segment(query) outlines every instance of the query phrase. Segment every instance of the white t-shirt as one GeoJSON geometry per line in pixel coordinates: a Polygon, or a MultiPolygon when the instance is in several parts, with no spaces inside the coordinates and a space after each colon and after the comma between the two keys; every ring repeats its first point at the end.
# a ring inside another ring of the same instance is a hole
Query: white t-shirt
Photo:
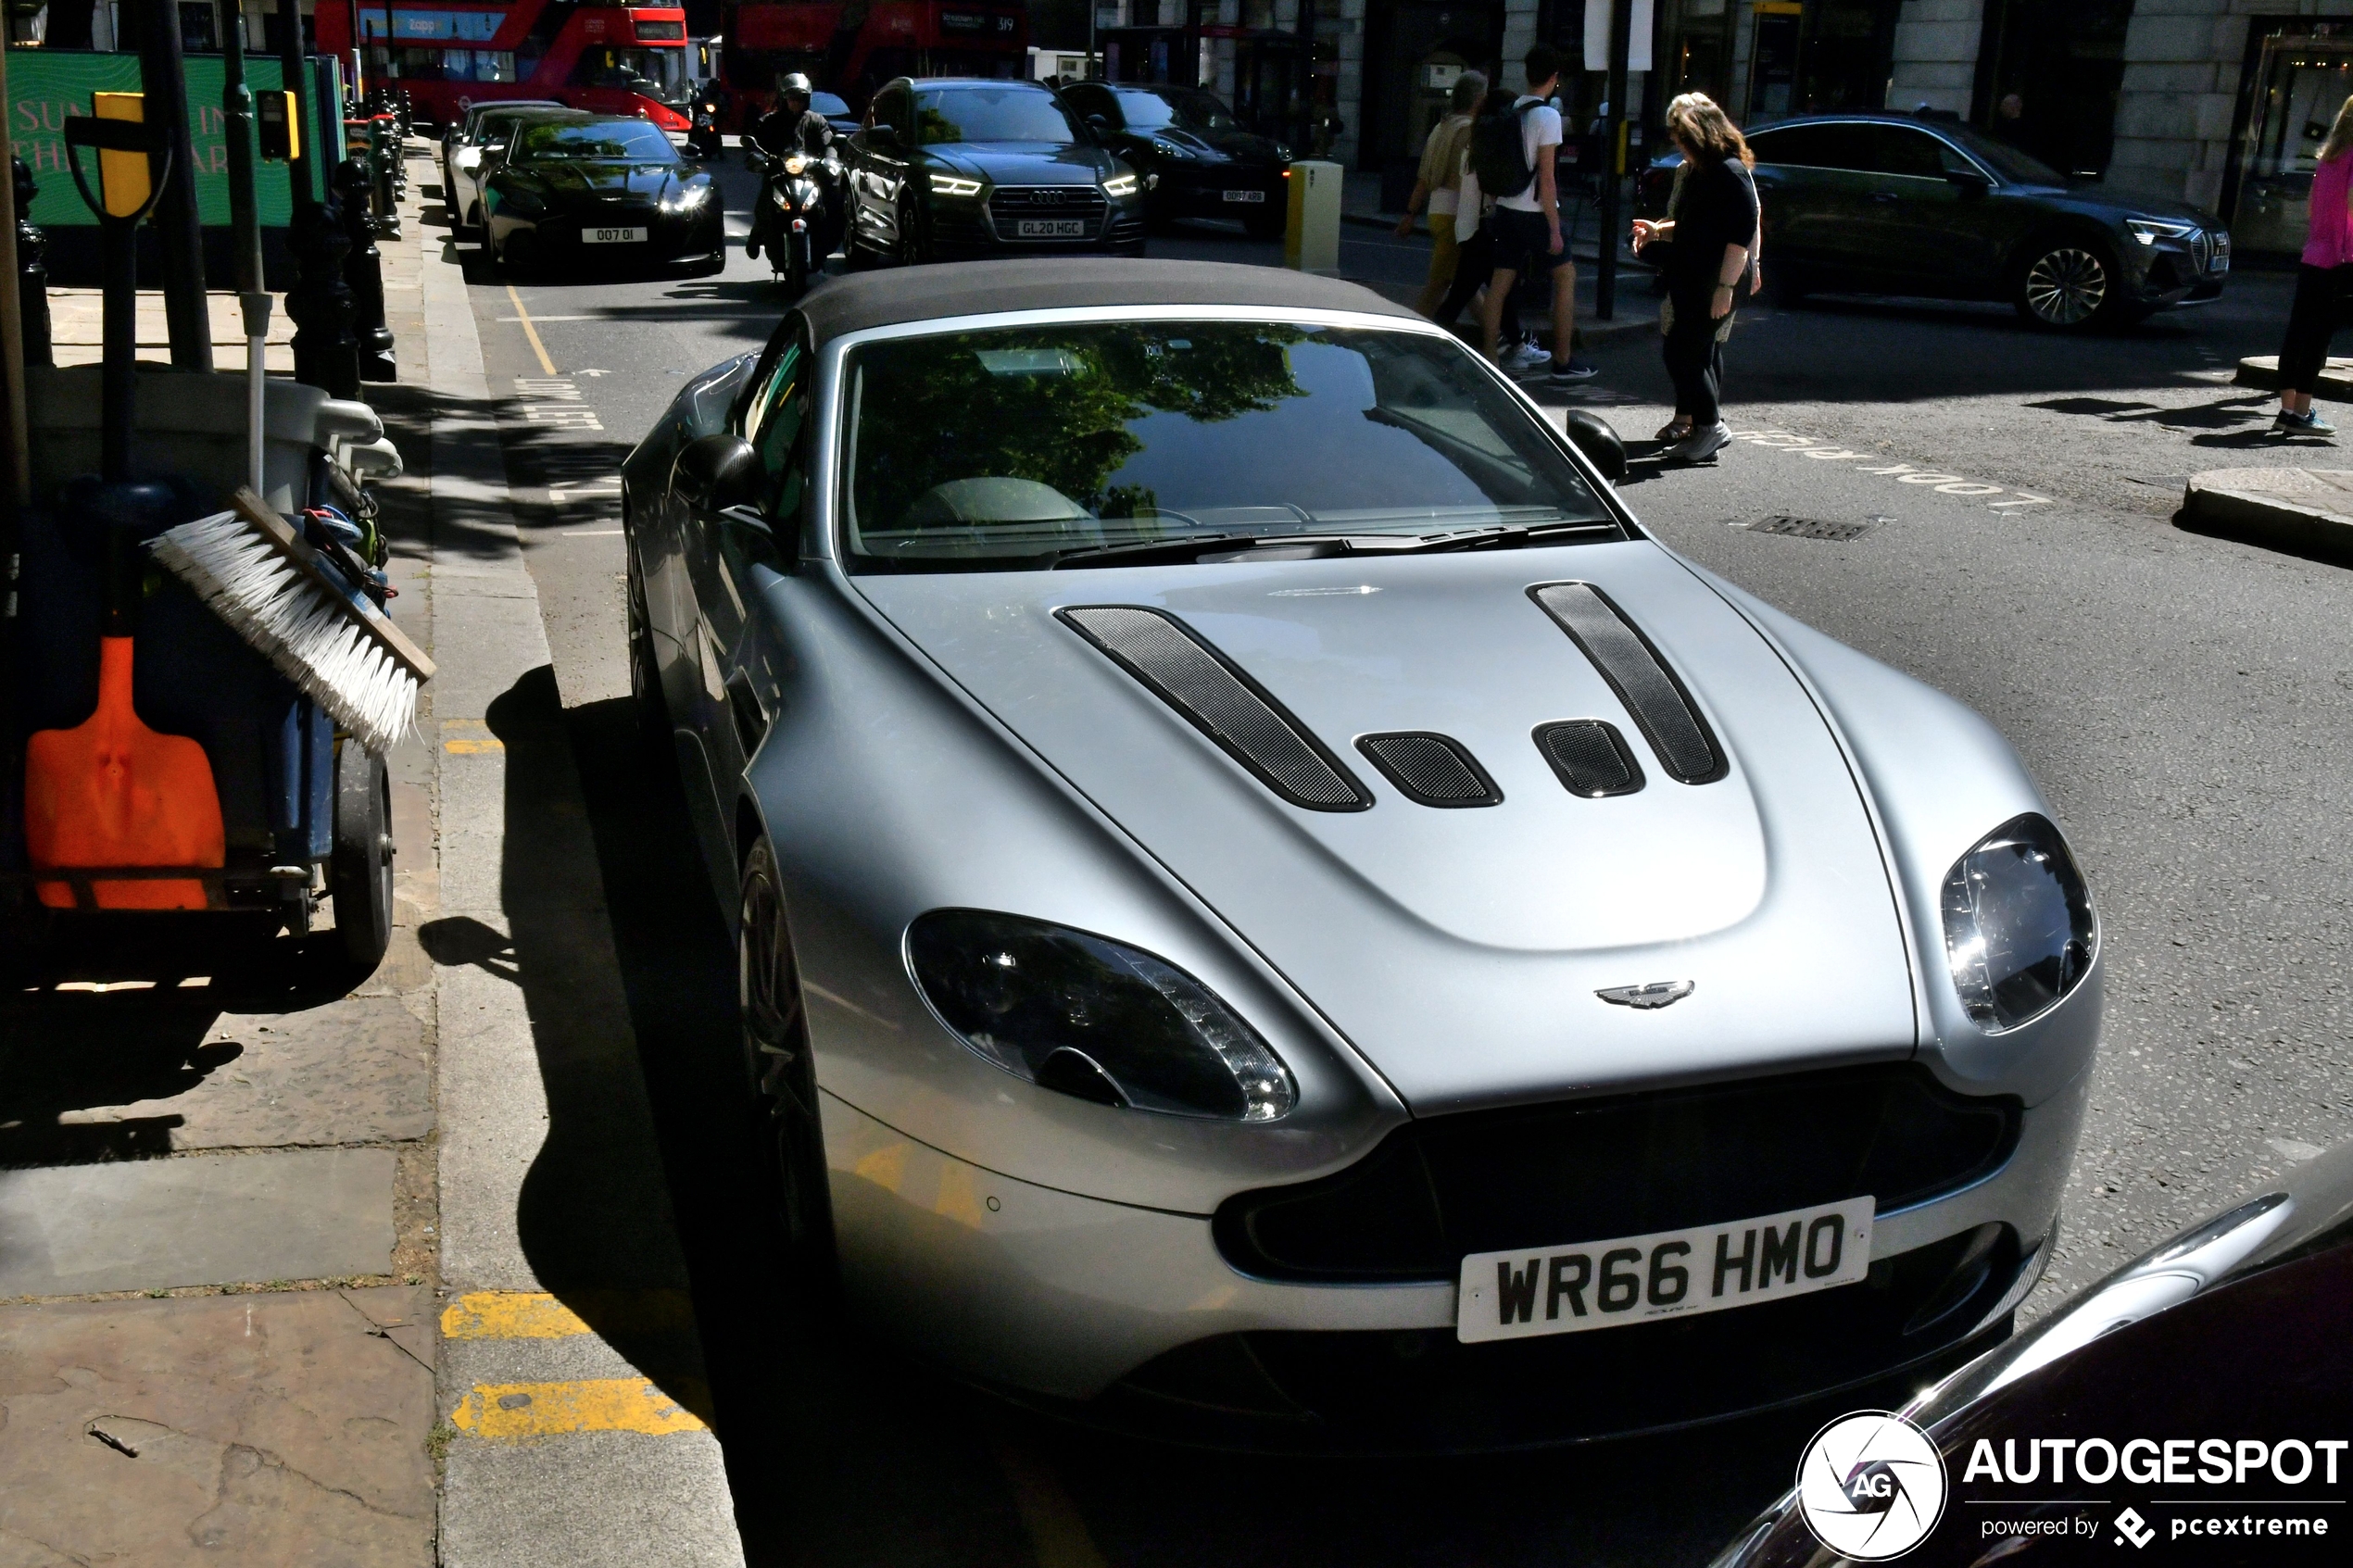
{"type": "MultiPolygon", "coordinates": [[[[1524,94],[1515,104],[1516,111],[1533,104],[1522,116],[1523,149],[1528,167],[1533,171],[1541,169],[1540,157],[1551,156],[1546,150],[1560,145],[1564,138],[1560,113],[1544,101],[1524,94]]],[[[1539,179],[1532,176],[1529,184],[1519,194],[1496,198],[1499,207],[1529,212],[1541,212],[1539,179]]]]}

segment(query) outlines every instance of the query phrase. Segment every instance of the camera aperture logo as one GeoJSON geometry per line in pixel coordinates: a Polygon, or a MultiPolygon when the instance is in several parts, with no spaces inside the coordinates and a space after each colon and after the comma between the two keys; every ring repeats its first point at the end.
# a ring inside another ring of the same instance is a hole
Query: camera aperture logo
{"type": "Polygon", "coordinates": [[[1888,1411],[1856,1411],[1839,1418],[1818,1432],[1803,1451],[1795,1488],[1801,1512],[1811,1532],[1827,1549],[1856,1562],[1882,1562],[1901,1556],[1924,1540],[1941,1519],[1947,1498],[1947,1478],[1941,1453],[1917,1425],[1888,1411]]]}

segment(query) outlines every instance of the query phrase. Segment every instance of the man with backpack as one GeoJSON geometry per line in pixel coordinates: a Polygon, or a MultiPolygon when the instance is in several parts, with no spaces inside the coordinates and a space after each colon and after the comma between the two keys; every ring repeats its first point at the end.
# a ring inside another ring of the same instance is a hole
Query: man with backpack
{"type": "Polygon", "coordinates": [[[1482,307],[1482,349],[1491,358],[1495,354],[1505,305],[1516,278],[1542,269],[1552,274],[1554,334],[1549,379],[1565,383],[1592,378],[1596,370],[1572,358],[1576,270],[1561,228],[1556,181],[1556,150],[1564,138],[1559,112],[1546,102],[1557,89],[1561,58],[1554,46],[1539,41],[1524,57],[1528,89],[1505,112],[1482,114],[1472,129],[1470,160],[1480,189],[1497,201],[1491,222],[1495,244],[1494,269],[1482,307]]]}

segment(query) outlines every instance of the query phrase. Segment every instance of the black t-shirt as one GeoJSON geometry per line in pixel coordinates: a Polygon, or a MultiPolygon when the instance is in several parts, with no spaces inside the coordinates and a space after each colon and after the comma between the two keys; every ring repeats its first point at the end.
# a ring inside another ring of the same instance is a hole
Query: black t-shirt
{"type": "Polygon", "coordinates": [[[1677,295],[1710,292],[1719,282],[1726,245],[1748,246],[1755,235],[1758,214],[1757,199],[1750,171],[1735,160],[1723,161],[1695,160],[1689,164],[1680,179],[1674,216],[1676,224],[1667,271],[1670,288],[1677,295]]]}

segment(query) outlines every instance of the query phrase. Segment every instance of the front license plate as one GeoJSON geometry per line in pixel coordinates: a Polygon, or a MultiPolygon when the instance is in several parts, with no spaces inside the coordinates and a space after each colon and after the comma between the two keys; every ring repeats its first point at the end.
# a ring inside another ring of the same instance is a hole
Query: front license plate
{"type": "Polygon", "coordinates": [[[1264,190],[1227,190],[1223,193],[1223,200],[1228,203],[1264,203],[1267,197],[1264,190]]]}
{"type": "Polygon", "coordinates": [[[1016,221],[1016,237],[1024,239],[1082,239],[1086,237],[1086,220],[1021,220],[1016,221]]]}
{"type": "Polygon", "coordinates": [[[1463,1261],[1458,1298],[1457,1340],[1467,1343],[1577,1332],[1670,1316],[1718,1311],[1825,1289],[1862,1280],[1869,1267],[1875,1199],[1861,1196],[1843,1202],[1711,1226],[1564,1246],[1474,1254],[1463,1261]]]}
{"type": "Polygon", "coordinates": [[[587,228],[583,231],[583,244],[598,244],[641,243],[647,240],[648,232],[647,227],[587,228]]]}

